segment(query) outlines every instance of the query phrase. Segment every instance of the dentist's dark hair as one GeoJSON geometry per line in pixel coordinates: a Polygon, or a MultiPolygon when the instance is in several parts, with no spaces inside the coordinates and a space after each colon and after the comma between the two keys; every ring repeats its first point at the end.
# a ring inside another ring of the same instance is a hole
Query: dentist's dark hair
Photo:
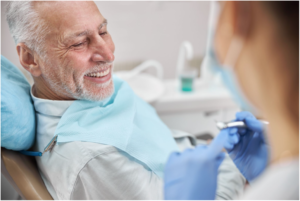
{"type": "Polygon", "coordinates": [[[288,49],[284,50],[290,55],[289,60],[290,63],[278,70],[284,74],[287,74],[289,78],[288,81],[290,85],[286,89],[288,95],[287,96],[286,106],[297,121],[299,121],[299,1],[265,1],[261,2],[265,9],[273,18],[275,20],[278,27],[277,32],[278,40],[280,40],[287,44],[288,49]]]}
{"type": "Polygon", "coordinates": [[[281,33],[283,38],[289,39],[298,50],[299,42],[299,1],[263,1],[262,3],[264,6],[267,12],[268,12],[273,16],[277,23],[280,27],[281,33]]]}

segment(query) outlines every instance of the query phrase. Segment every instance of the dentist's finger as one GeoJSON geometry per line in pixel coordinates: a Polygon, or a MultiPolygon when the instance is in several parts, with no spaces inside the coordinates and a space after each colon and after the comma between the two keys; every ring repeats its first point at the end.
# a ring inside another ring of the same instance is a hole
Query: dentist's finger
{"type": "Polygon", "coordinates": [[[218,168],[223,161],[225,157],[225,152],[223,152],[219,154],[216,159],[217,159],[216,161],[217,163],[218,168]]]}
{"type": "Polygon", "coordinates": [[[247,127],[253,131],[261,132],[263,129],[263,124],[258,120],[257,120],[253,114],[247,111],[242,111],[244,112],[240,112],[236,113],[236,119],[240,121],[244,121],[247,126],[247,127]]]}
{"type": "Polygon", "coordinates": [[[210,153],[212,157],[216,157],[222,152],[225,145],[228,144],[228,130],[226,129],[222,129],[219,134],[214,138],[208,147],[210,153]]]}
{"type": "Polygon", "coordinates": [[[239,133],[242,135],[246,134],[247,130],[247,128],[239,128],[238,130],[238,134],[239,133]]]}
{"type": "Polygon", "coordinates": [[[244,119],[249,118],[256,119],[254,115],[251,113],[247,111],[243,111],[241,112],[237,112],[236,115],[236,120],[241,121],[246,120],[244,119]]]}

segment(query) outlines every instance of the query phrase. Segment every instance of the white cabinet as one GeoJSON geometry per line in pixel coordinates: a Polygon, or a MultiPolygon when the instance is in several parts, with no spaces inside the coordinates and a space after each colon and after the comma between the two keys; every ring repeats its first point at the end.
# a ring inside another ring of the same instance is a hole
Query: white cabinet
{"type": "Polygon", "coordinates": [[[176,85],[178,85],[177,80],[165,80],[164,82],[166,89],[165,94],[152,104],[157,111],[158,114],[162,120],[169,128],[182,130],[195,135],[198,136],[205,134],[210,134],[215,137],[219,132],[215,124],[215,120],[220,121],[229,121],[235,119],[235,113],[240,110],[239,108],[232,99],[227,89],[221,85],[204,85],[198,80],[195,81],[194,86],[194,92],[181,92],[176,85]]]}
{"type": "Polygon", "coordinates": [[[215,120],[220,121],[229,121],[235,118],[235,112],[239,111],[238,108],[229,108],[215,111],[206,112],[199,110],[193,111],[166,113],[158,114],[162,120],[169,128],[174,129],[185,131],[192,134],[196,136],[200,136],[205,134],[209,134],[213,136],[217,135],[219,131],[216,127],[215,120]]]}

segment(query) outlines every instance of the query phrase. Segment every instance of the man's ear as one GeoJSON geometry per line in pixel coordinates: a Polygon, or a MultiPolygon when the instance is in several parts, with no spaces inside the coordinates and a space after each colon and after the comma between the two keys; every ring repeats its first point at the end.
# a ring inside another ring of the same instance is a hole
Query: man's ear
{"type": "Polygon", "coordinates": [[[20,62],[23,67],[28,71],[30,72],[32,76],[37,77],[41,75],[41,70],[39,65],[38,60],[39,59],[35,58],[33,51],[32,51],[23,43],[19,43],[16,48],[18,53],[20,62]]]}

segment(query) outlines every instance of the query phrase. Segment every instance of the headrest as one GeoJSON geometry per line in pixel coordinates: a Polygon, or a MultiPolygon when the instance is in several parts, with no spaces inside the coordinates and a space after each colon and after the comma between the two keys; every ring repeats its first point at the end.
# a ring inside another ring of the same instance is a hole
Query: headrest
{"type": "Polygon", "coordinates": [[[30,94],[30,85],[20,70],[9,61],[5,57],[1,55],[1,146],[7,149],[16,150],[14,151],[22,150],[26,150],[30,148],[33,144],[35,137],[35,112],[30,94]]]}

